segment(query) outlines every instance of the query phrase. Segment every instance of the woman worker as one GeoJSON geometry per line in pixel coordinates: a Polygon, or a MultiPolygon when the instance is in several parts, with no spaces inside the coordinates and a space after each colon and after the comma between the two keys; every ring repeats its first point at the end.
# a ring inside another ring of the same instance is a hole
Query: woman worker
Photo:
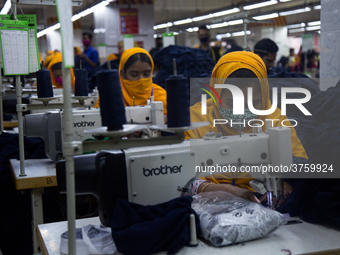
{"type": "MultiPolygon", "coordinates": [[[[154,67],[153,61],[151,57],[147,51],[139,47],[135,47],[124,51],[121,57],[119,68],[119,74],[121,85],[125,106],[142,105],[146,105],[148,100],[152,96],[154,96],[154,101],[163,101],[164,115],[168,114],[167,113],[166,102],[166,91],[162,88],[152,82],[152,75],[154,67]]],[[[95,107],[99,107],[99,98],[95,107]]]]}
{"type": "MultiPolygon", "coordinates": [[[[253,105],[255,109],[264,110],[271,109],[271,102],[269,98],[269,87],[267,79],[267,71],[264,63],[260,57],[254,53],[242,51],[227,53],[218,62],[212,72],[212,76],[210,86],[214,87],[214,84],[232,84],[237,86],[243,91],[245,102],[247,101],[247,87],[253,87],[253,105]],[[244,79],[232,79],[235,78],[254,78],[246,80],[244,79]]],[[[279,121],[273,121],[273,127],[281,126],[281,121],[288,118],[281,114],[281,110],[277,108],[272,114],[263,116],[257,116],[248,110],[246,102],[245,107],[244,115],[233,115],[233,98],[231,92],[227,89],[215,89],[220,97],[222,104],[218,103],[215,105],[212,99],[207,100],[207,106],[206,115],[201,115],[201,104],[200,102],[191,107],[191,122],[208,121],[211,125],[193,130],[187,133],[187,138],[195,139],[202,138],[208,132],[222,133],[223,136],[234,135],[239,135],[240,129],[244,133],[251,133],[253,128],[249,126],[237,125],[230,126],[229,123],[222,125],[212,125],[214,119],[223,119],[230,120],[247,123],[252,119],[260,119],[265,123],[262,127],[264,132],[266,128],[265,119],[279,119],[279,121]]],[[[237,173],[233,175],[223,173],[204,177],[195,180],[191,185],[188,192],[192,195],[203,192],[222,190],[228,192],[254,202],[260,202],[253,193],[255,191],[250,188],[249,183],[252,177],[245,173],[237,173]]],[[[298,157],[307,158],[307,155],[300,141],[297,136],[293,126],[291,130],[293,156],[298,157]]],[[[285,194],[288,195],[292,189],[289,184],[285,182],[285,194]]],[[[292,126],[288,120],[285,120],[285,126],[292,126]]]]}
{"type": "MultiPolygon", "coordinates": [[[[47,70],[49,70],[50,71],[52,84],[54,86],[57,88],[62,88],[63,81],[62,74],[62,54],[59,52],[55,51],[47,66],[47,70]]],[[[71,67],[71,83],[74,90],[75,83],[75,81],[74,72],[72,68],[71,67]]]]}

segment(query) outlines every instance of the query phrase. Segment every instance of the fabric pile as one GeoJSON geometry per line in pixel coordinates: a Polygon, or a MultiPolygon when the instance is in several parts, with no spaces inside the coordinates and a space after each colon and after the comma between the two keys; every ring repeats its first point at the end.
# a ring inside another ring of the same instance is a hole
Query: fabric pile
{"type": "MultiPolygon", "coordinates": [[[[158,51],[153,55],[155,66],[157,66],[158,70],[157,74],[154,78],[154,83],[166,89],[166,79],[174,73],[173,68],[173,59],[176,58],[177,70],[177,74],[180,75],[180,74],[188,78],[188,83],[190,82],[190,78],[203,78],[210,77],[212,71],[215,65],[213,60],[205,50],[186,47],[184,46],[171,45],[158,51]]],[[[192,90],[192,83],[190,87],[191,91],[190,97],[191,101],[191,105],[199,101],[201,96],[202,90],[198,89],[192,90]]]]}
{"type": "Polygon", "coordinates": [[[326,224],[336,227],[340,227],[340,199],[340,179],[336,179],[336,173],[340,171],[340,160],[339,162],[340,149],[340,82],[337,85],[314,95],[309,102],[304,105],[313,116],[304,116],[297,119],[298,123],[296,130],[297,134],[303,145],[309,158],[305,163],[310,164],[322,164],[332,168],[333,172],[328,171],[324,173],[322,179],[294,179],[288,180],[294,189],[287,199],[286,203],[279,208],[279,212],[288,212],[292,216],[300,215],[303,220],[313,223],[326,224]]]}

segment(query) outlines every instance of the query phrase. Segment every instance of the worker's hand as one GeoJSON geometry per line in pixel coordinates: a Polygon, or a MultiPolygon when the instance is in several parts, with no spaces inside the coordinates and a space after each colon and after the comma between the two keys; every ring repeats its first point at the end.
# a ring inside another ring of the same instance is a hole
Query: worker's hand
{"type": "Polygon", "coordinates": [[[82,53],[78,55],[81,59],[86,59],[87,58],[86,54],[82,53]]]}
{"type": "MultiPolygon", "coordinates": [[[[284,195],[284,200],[277,200],[277,199],[275,196],[273,199],[273,204],[277,206],[275,206],[276,209],[280,207],[285,202],[287,198],[293,190],[292,186],[289,183],[284,181],[284,191],[285,197],[284,195]]],[[[260,198],[260,202],[262,203],[267,202],[267,194],[265,194],[260,198]]]]}
{"type": "Polygon", "coordinates": [[[249,201],[257,203],[261,203],[260,202],[254,194],[250,190],[237,187],[232,185],[228,185],[227,189],[227,193],[228,192],[232,194],[242,198],[249,201]]]}

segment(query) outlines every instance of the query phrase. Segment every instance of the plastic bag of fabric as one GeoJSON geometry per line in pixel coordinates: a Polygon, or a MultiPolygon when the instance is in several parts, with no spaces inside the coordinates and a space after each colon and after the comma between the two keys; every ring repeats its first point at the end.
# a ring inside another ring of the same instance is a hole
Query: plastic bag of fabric
{"type": "Polygon", "coordinates": [[[286,223],[284,216],[276,211],[265,207],[260,204],[244,200],[244,199],[223,191],[217,191],[215,192],[207,192],[198,194],[193,197],[192,207],[196,212],[200,219],[201,232],[204,238],[209,241],[215,246],[224,246],[260,238],[274,231],[282,224],[286,223]]]}

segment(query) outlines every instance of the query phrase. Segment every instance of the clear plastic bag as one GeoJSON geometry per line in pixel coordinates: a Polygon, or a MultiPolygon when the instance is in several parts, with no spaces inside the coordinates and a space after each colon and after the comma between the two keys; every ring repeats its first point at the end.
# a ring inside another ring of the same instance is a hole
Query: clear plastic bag
{"type": "Polygon", "coordinates": [[[247,241],[263,237],[276,230],[278,226],[286,223],[283,215],[273,210],[256,203],[244,200],[244,199],[223,191],[218,191],[214,192],[206,192],[193,196],[192,208],[196,211],[200,219],[201,230],[204,238],[209,241],[215,246],[223,246],[247,241]]]}

